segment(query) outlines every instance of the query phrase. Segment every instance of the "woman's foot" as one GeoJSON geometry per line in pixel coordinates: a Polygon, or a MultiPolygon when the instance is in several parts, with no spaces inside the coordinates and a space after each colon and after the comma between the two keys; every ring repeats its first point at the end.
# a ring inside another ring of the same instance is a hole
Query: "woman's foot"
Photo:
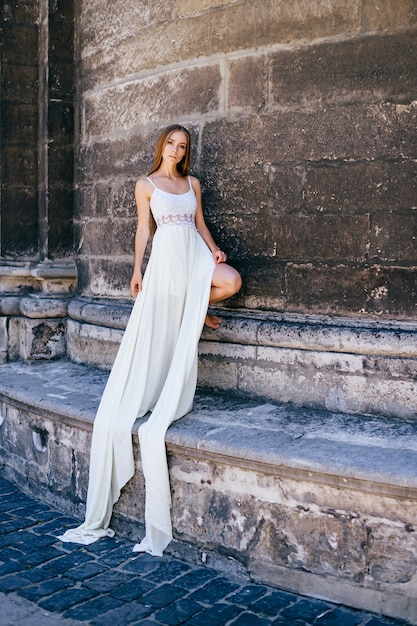
{"type": "Polygon", "coordinates": [[[216,330],[220,327],[221,323],[221,319],[220,318],[207,313],[205,320],[205,325],[212,329],[216,330]]]}

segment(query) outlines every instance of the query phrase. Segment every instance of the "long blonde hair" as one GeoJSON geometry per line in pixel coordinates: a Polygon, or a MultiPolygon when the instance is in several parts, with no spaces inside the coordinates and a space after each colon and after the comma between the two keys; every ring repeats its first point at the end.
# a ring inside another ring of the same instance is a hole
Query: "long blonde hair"
{"type": "MultiPolygon", "coordinates": [[[[186,128],[179,124],[174,124],[165,128],[161,133],[156,143],[153,163],[149,172],[148,171],[148,176],[158,170],[162,162],[162,153],[169,139],[174,132],[181,131],[186,135],[187,139],[186,153],[181,161],[176,166],[178,172],[184,177],[189,175],[190,165],[191,141],[190,133],[186,128]]],[[[157,226],[151,212],[150,223],[151,237],[155,233],[157,226]]]]}

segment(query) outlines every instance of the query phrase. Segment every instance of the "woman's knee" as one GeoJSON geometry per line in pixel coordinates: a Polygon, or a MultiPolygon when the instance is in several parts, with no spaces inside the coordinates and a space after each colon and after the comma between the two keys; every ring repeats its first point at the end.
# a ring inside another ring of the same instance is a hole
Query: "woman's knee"
{"type": "Polygon", "coordinates": [[[242,285],[242,280],[239,272],[233,268],[229,266],[228,269],[227,276],[225,281],[225,285],[230,294],[233,295],[239,291],[242,285]]]}
{"type": "Polygon", "coordinates": [[[233,285],[234,293],[236,293],[241,290],[242,284],[242,279],[240,274],[235,269],[235,274],[233,280],[233,285]]]}

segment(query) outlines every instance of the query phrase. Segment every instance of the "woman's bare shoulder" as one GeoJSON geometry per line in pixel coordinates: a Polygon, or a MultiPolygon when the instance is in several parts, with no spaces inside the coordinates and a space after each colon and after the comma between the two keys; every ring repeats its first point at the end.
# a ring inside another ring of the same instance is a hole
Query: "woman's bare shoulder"
{"type": "Polygon", "coordinates": [[[191,184],[194,190],[201,190],[201,185],[199,180],[197,177],[190,175],[191,184]]]}
{"type": "Polygon", "coordinates": [[[153,188],[152,184],[149,179],[146,175],[142,175],[136,182],[135,187],[135,192],[139,193],[144,192],[149,195],[152,193],[153,188]]]}
{"type": "Polygon", "coordinates": [[[145,175],[143,175],[138,178],[136,182],[136,186],[145,186],[145,187],[150,184],[149,177],[148,177],[145,175]]]}

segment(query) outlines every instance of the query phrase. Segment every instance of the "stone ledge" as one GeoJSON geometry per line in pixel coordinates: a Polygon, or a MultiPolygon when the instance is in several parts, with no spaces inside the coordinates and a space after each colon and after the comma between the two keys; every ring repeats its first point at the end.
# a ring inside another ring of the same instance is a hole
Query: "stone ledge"
{"type": "MultiPolygon", "coordinates": [[[[212,331],[205,326],[202,336],[206,341],[229,342],[247,345],[254,345],[356,354],[367,354],[383,356],[410,357],[417,357],[417,322],[409,321],[382,320],[283,313],[255,312],[212,308],[213,313],[222,316],[222,327],[217,331],[212,331]]],[[[128,301],[97,300],[86,298],[77,298],[71,301],[68,311],[70,318],[86,323],[125,330],[133,304],[128,301]]]]}
{"type": "MultiPolygon", "coordinates": [[[[388,615],[410,619],[417,614],[415,587],[417,580],[417,538],[414,525],[417,517],[417,423],[300,409],[289,405],[258,402],[198,391],[193,411],[170,427],[166,437],[173,499],[172,513],[175,539],[189,545],[238,560],[254,579],[312,595],[325,588],[328,599],[388,615]]],[[[90,441],[93,419],[108,375],[104,370],[64,360],[29,364],[18,362],[0,366],[0,450],[9,476],[47,501],[82,516],[87,486],[90,441]]],[[[116,530],[138,540],[143,527],[144,492],[137,438],[138,421],[132,430],[137,472],[123,491],[111,523],[116,530]]]]}
{"type": "MultiPolygon", "coordinates": [[[[262,403],[198,389],[192,411],[169,428],[166,438],[168,449],[186,449],[197,458],[218,459],[232,465],[266,470],[270,473],[298,478],[308,478],[346,487],[351,486],[369,492],[417,498],[417,423],[405,423],[399,420],[382,421],[376,417],[353,415],[306,409],[282,404],[262,403]]],[[[51,363],[12,363],[0,366],[0,398],[17,406],[30,406],[31,411],[50,416],[60,422],[90,431],[98,405],[108,374],[100,369],[64,360],[51,363]]],[[[144,418],[136,421],[131,434],[137,439],[137,429],[144,418]]]]}
{"type": "Polygon", "coordinates": [[[75,289],[77,278],[77,273],[74,261],[60,261],[26,262],[9,262],[3,261],[0,265],[0,290],[3,292],[10,292],[17,293],[31,290],[57,294],[73,293],[75,289]]]}
{"type": "MultiPolygon", "coordinates": [[[[367,414],[411,420],[416,420],[417,334],[417,323],[370,319],[253,312],[218,308],[212,310],[222,317],[222,327],[216,332],[204,327],[199,347],[199,386],[280,402],[290,402],[300,406],[361,415],[367,414]]],[[[132,302],[99,301],[86,298],[78,298],[70,303],[67,327],[67,356],[74,361],[110,368],[115,358],[132,305],[132,302]]]]}

